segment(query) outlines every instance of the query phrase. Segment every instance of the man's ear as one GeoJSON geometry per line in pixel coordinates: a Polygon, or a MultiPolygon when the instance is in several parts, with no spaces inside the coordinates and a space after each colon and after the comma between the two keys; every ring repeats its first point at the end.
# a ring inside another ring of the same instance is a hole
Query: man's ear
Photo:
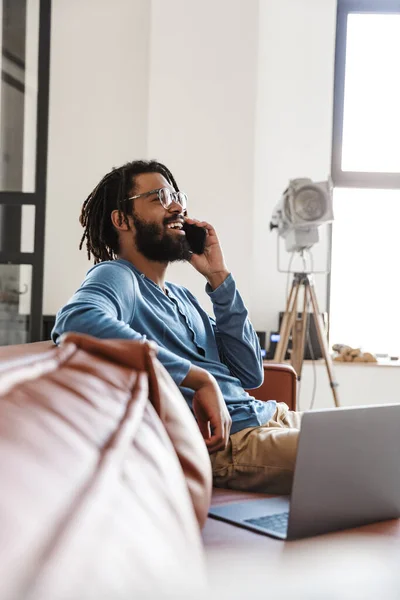
{"type": "Polygon", "coordinates": [[[127,231],[130,229],[129,224],[127,224],[121,211],[117,210],[113,210],[111,214],[111,220],[114,227],[119,231],[127,231]]]}

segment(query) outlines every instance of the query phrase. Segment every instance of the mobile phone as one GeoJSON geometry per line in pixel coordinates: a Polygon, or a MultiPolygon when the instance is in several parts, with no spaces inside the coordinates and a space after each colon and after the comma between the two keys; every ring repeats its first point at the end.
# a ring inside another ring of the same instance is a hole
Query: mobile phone
{"type": "Polygon", "coordinates": [[[194,254],[204,254],[207,231],[204,227],[200,227],[196,225],[184,222],[183,226],[190,249],[194,254]]]}

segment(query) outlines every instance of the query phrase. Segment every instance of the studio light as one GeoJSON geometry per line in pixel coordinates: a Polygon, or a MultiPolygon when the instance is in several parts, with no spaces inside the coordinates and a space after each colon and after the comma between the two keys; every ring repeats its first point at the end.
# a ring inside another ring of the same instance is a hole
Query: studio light
{"type": "Polygon", "coordinates": [[[332,185],[330,180],[323,182],[314,182],[308,178],[298,178],[290,181],[279,202],[274,208],[270,224],[270,229],[277,229],[280,236],[285,239],[285,247],[288,252],[300,252],[310,248],[319,241],[318,229],[320,225],[333,221],[332,190],[332,185]]]}

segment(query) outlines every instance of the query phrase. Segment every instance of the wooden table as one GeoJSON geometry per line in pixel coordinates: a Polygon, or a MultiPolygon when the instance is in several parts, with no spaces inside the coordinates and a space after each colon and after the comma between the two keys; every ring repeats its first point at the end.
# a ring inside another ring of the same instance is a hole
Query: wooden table
{"type": "MultiPolygon", "coordinates": [[[[398,600],[400,596],[400,520],[394,520],[291,542],[286,542],[220,521],[209,518],[203,531],[210,590],[207,600],[242,600],[247,597],[256,600],[264,600],[268,598],[306,600],[329,597],[329,600],[375,600],[379,598],[386,600],[398,600]]],[[[265,494],[244,493],[225,490],[214,490],[212,505],[269,496],[265,494]]]]}

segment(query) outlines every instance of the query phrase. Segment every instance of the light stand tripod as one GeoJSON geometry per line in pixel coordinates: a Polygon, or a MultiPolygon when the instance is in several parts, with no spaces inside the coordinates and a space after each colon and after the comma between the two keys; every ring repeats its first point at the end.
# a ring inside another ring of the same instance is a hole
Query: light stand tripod
{"type": "Polygon", "coordinates": [[[326,366],[335,406],[339,407],[340,405],[336,389],[339,384],[334,380],[333,363],[329,351],[328,343],[324,329],[322,317],[318,305],[313,281],[309,274],[304,272],[294,273],[291,290],[287,303],[280,330],[280,339],[277,346],[274,358],[274,362],[280,363],[283,362],[287,349],[290,333],[292,333],[292,348],[291,361],[292,365],[296,371],[298,380],[300,381],[304,359],[304,353],[306,337],[307,321],[307,312],[308,302],[310,299],[314,317],[316,329],[322,353],[326,366]],[[300,319],[298,317],[298,301],[301,285],[304,289],[303,304],[303,308],[300,319]]]}

